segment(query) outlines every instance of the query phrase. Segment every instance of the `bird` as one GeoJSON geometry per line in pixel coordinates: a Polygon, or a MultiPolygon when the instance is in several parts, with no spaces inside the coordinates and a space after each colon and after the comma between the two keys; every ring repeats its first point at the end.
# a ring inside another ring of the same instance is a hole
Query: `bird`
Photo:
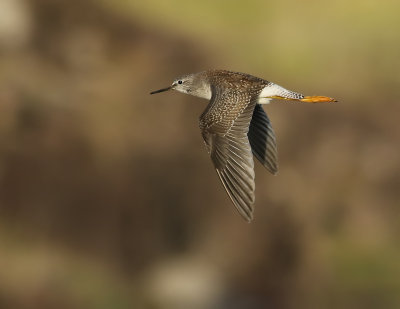
{"type": "Polygon", "coordinates": [[[273,99],[289,100],[312,103],[337,102],[334,98],[323,96],[307,96],[287,89],[269,81],[244,73],[214,69],[182,76],[174,80],[170,86],[149,93],[155,94],[172,90],[209,100],[209,103],[200,117],[199,125],[204,142],[220,180],[234,206],[243,218],[250,223],[253,219],[255,196],[255,177],[253,156],[271,173],[275,175],[278,171],[277,147],[275,134],[270,121],[262,106],[269,103],[273,99]]]}

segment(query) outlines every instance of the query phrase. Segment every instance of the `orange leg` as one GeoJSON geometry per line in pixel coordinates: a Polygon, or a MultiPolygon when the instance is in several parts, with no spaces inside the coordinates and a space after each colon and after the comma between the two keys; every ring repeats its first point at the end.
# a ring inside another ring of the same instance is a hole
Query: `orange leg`
{"type": "Polygon", "coordinates": [[[338,101],[334,99],[329,97],[323,96],[304,96],[304,98],[300,99],[287,97],[277,96],[271,96],[267,98],[271,98],[276,99],[291,100],[304,102],[313,103],[334,102],[336,102],[338,101]]]}
{"type": "Polygon", "coordinates": [[[334,99],[329,97],[321,96],[305,96],[303,99],[299,99],[299,101],[313,103],[330,102],[336,102],[338,101],[334,99]]]}

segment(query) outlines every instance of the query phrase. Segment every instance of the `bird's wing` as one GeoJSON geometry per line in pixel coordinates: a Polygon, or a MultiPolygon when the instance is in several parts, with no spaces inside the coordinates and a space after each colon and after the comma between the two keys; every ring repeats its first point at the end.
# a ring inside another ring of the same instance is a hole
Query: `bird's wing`
{"type": "Polygon", "coordinates": [[[212,97],[209,106],[200,118],[200,125],[203,137],[218,175],[231,200],[241,215],[248,221],[252,221],[253,205],[255,198],[255,185],[254,162],[250,144],[247,136],[250,122],[254,110],[255,102],[249,95],[242,95],[237,96],[234,92],[229,95],[225,95],[221,97],[217,94],[212,97]],[[226,114],[217,116],[211,114],[218,111],[226,108],[226,102],[220,100],[222,99],[230,100],[237,103],[226,114]],[[214,122],[210,122],[209,119],[214,119],[214,122]],[[237,108],[240,104],[241,108],[237,108]]]}
{"type": "Polygon", "coordinates": [[[260,162],[263,166],[273,174],[276,174],[278,171],[277,154],[277,149],[275,135],[268,117],[264,110],[260,104],[256,104],[252,118],[250,124],[248,135],[252,151],[254,155],[260,162]]]}

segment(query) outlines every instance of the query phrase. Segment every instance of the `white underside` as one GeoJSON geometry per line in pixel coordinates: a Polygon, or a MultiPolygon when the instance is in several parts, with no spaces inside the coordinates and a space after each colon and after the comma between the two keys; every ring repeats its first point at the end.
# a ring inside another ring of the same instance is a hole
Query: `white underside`
{"type": "Polygon", "coordinates": [[[281,97],[289,99],[295,99],[300,97],[304,97],[301,94],[288,90],[276,84],[272,83],[270,83],[262,90],[259,96],[258,101],[259,104],[269,104],[272,99],[272,97],[281,97]]]}
{"type": "Polygon", "coordinates": [[[270,103],[272,99],[271,98],[267,98],[259,97],[258,100],[258,104],[268,104],[270,103]]]}

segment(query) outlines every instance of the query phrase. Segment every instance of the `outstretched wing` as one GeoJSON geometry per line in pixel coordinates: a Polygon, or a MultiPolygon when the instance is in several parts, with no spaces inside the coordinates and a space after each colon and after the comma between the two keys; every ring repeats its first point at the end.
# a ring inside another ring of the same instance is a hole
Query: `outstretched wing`
{"type": "Polygon", "coordinates": [[[209,106],[200,118],[200,125],[203,137],[218,175],[231,200],[239,212],[247,221],[251,221],[253,216],[253,206],[255,198],[255,183],[254,164],[252,152],[248,136],[250,121],[252,117],[255,104],[255,100],[252,100],[250,95],[237,94],[232,90],[227,96],[226,92],[222,97],[216,92],[214,93],[209,106]],[[219,110],[228,111],[223,116],[215,114],[219,110]],[[226,109],[226,104],[230,104],[232,108],[226,109]],[[229,103],[225,102],[229,99],[229,103]]]}
{"type": "Polygon", "coordinates": [[[248,135],[252,151],[254,155],[260,162],[263,166],[269,170],[272,174],[276,174],[278,172],[277,153],[277,149],[275,135],[268,117],[264,110],[260,104],[256,104],[250,124],[248,135]]]}

